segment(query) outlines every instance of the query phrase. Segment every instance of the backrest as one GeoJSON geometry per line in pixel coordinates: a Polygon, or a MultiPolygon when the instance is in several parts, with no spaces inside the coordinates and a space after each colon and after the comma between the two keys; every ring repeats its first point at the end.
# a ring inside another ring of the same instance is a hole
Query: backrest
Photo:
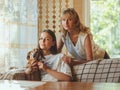
{"type": "Polygon", "coordinates": [[[74,72],[77,79],[77,81],[84,82],[120,82],[120,58],[115,58],[113,59],[109,59],[97,60],[91,61],[87,63],[79,65],[74,66],[74,72]]]}

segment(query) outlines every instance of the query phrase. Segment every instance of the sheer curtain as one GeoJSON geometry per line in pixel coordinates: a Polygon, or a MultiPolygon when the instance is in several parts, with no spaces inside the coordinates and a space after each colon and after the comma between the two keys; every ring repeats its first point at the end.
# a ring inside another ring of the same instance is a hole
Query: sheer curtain
{"type": "Polygon", "coordinates": [[[36,47],[37,43],[38,31],[37,20],[38,22],[37,4],[37,0],[0,0],[0,73],[7,71],[10,67],[24,67],[26,62],[26,56],[28,51],[35,47],[36,47]]]}

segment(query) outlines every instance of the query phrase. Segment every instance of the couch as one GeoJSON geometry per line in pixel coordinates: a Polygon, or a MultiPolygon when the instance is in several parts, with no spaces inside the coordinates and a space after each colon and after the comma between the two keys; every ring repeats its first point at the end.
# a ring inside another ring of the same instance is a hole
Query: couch
{"type": "Polygon", "coordinates": [[[120,58],[115,58],[113,59],[109,59],[97,60],[91,61],[87,63],[75,66],[74,67],[74,77],[76,77],[76,80],[80,82],[120,82],[120,58]]]}
{"type": "MultiPolygon", "coordinates": [[[[116,83],[120,82],[120,58],[115,58],[111,59],[104,59],[94,60],[84,64],[74,66],[73,69],[73,78],[75,82],[116,82],[116,83]]],[[[12,69],[14,70],[10,70],[7,74],[3,75],[0,76],[0,79],[6,79],[21,80],[26,80],[26,76],[24,72],[24,68],[23,70],[19,69],[12,69]]]]}

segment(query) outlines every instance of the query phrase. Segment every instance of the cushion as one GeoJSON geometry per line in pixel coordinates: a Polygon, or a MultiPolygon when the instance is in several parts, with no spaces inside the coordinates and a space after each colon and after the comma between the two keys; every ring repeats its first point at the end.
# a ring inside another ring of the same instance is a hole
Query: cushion
{"type": "Polygon", "coordinates": [[[25,74],[26,76],[26,80],[37,81],[41,81],[41,74],[40,73],[42,72],[38,71],[34,71],[34,72],[29,73],[31,74],[25,74]]]}
{"type": "Polygon", "coordinates": [[[3,80],[26,80],[26,78],[24,70],[18,69],[12,69],[7,72],[3,74],[1,74],[0,79],[3,80]]]}
{"type": "Polygon", "coordinates": [[[84,64],[74,66],[74,72],[77,79],[77,81],[84,82],[120,82],[120,58],[114,58],[112,59],[104,59],[91,61],[84,64]]]}

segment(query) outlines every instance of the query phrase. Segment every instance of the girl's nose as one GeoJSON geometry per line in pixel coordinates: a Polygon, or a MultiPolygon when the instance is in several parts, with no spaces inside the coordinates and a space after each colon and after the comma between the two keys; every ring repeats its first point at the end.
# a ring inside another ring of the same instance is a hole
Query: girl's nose
{"type": "Polygon", "coordinates": [[[45,41],[45,39],[42,39],[43,44],[45,41]]]}

